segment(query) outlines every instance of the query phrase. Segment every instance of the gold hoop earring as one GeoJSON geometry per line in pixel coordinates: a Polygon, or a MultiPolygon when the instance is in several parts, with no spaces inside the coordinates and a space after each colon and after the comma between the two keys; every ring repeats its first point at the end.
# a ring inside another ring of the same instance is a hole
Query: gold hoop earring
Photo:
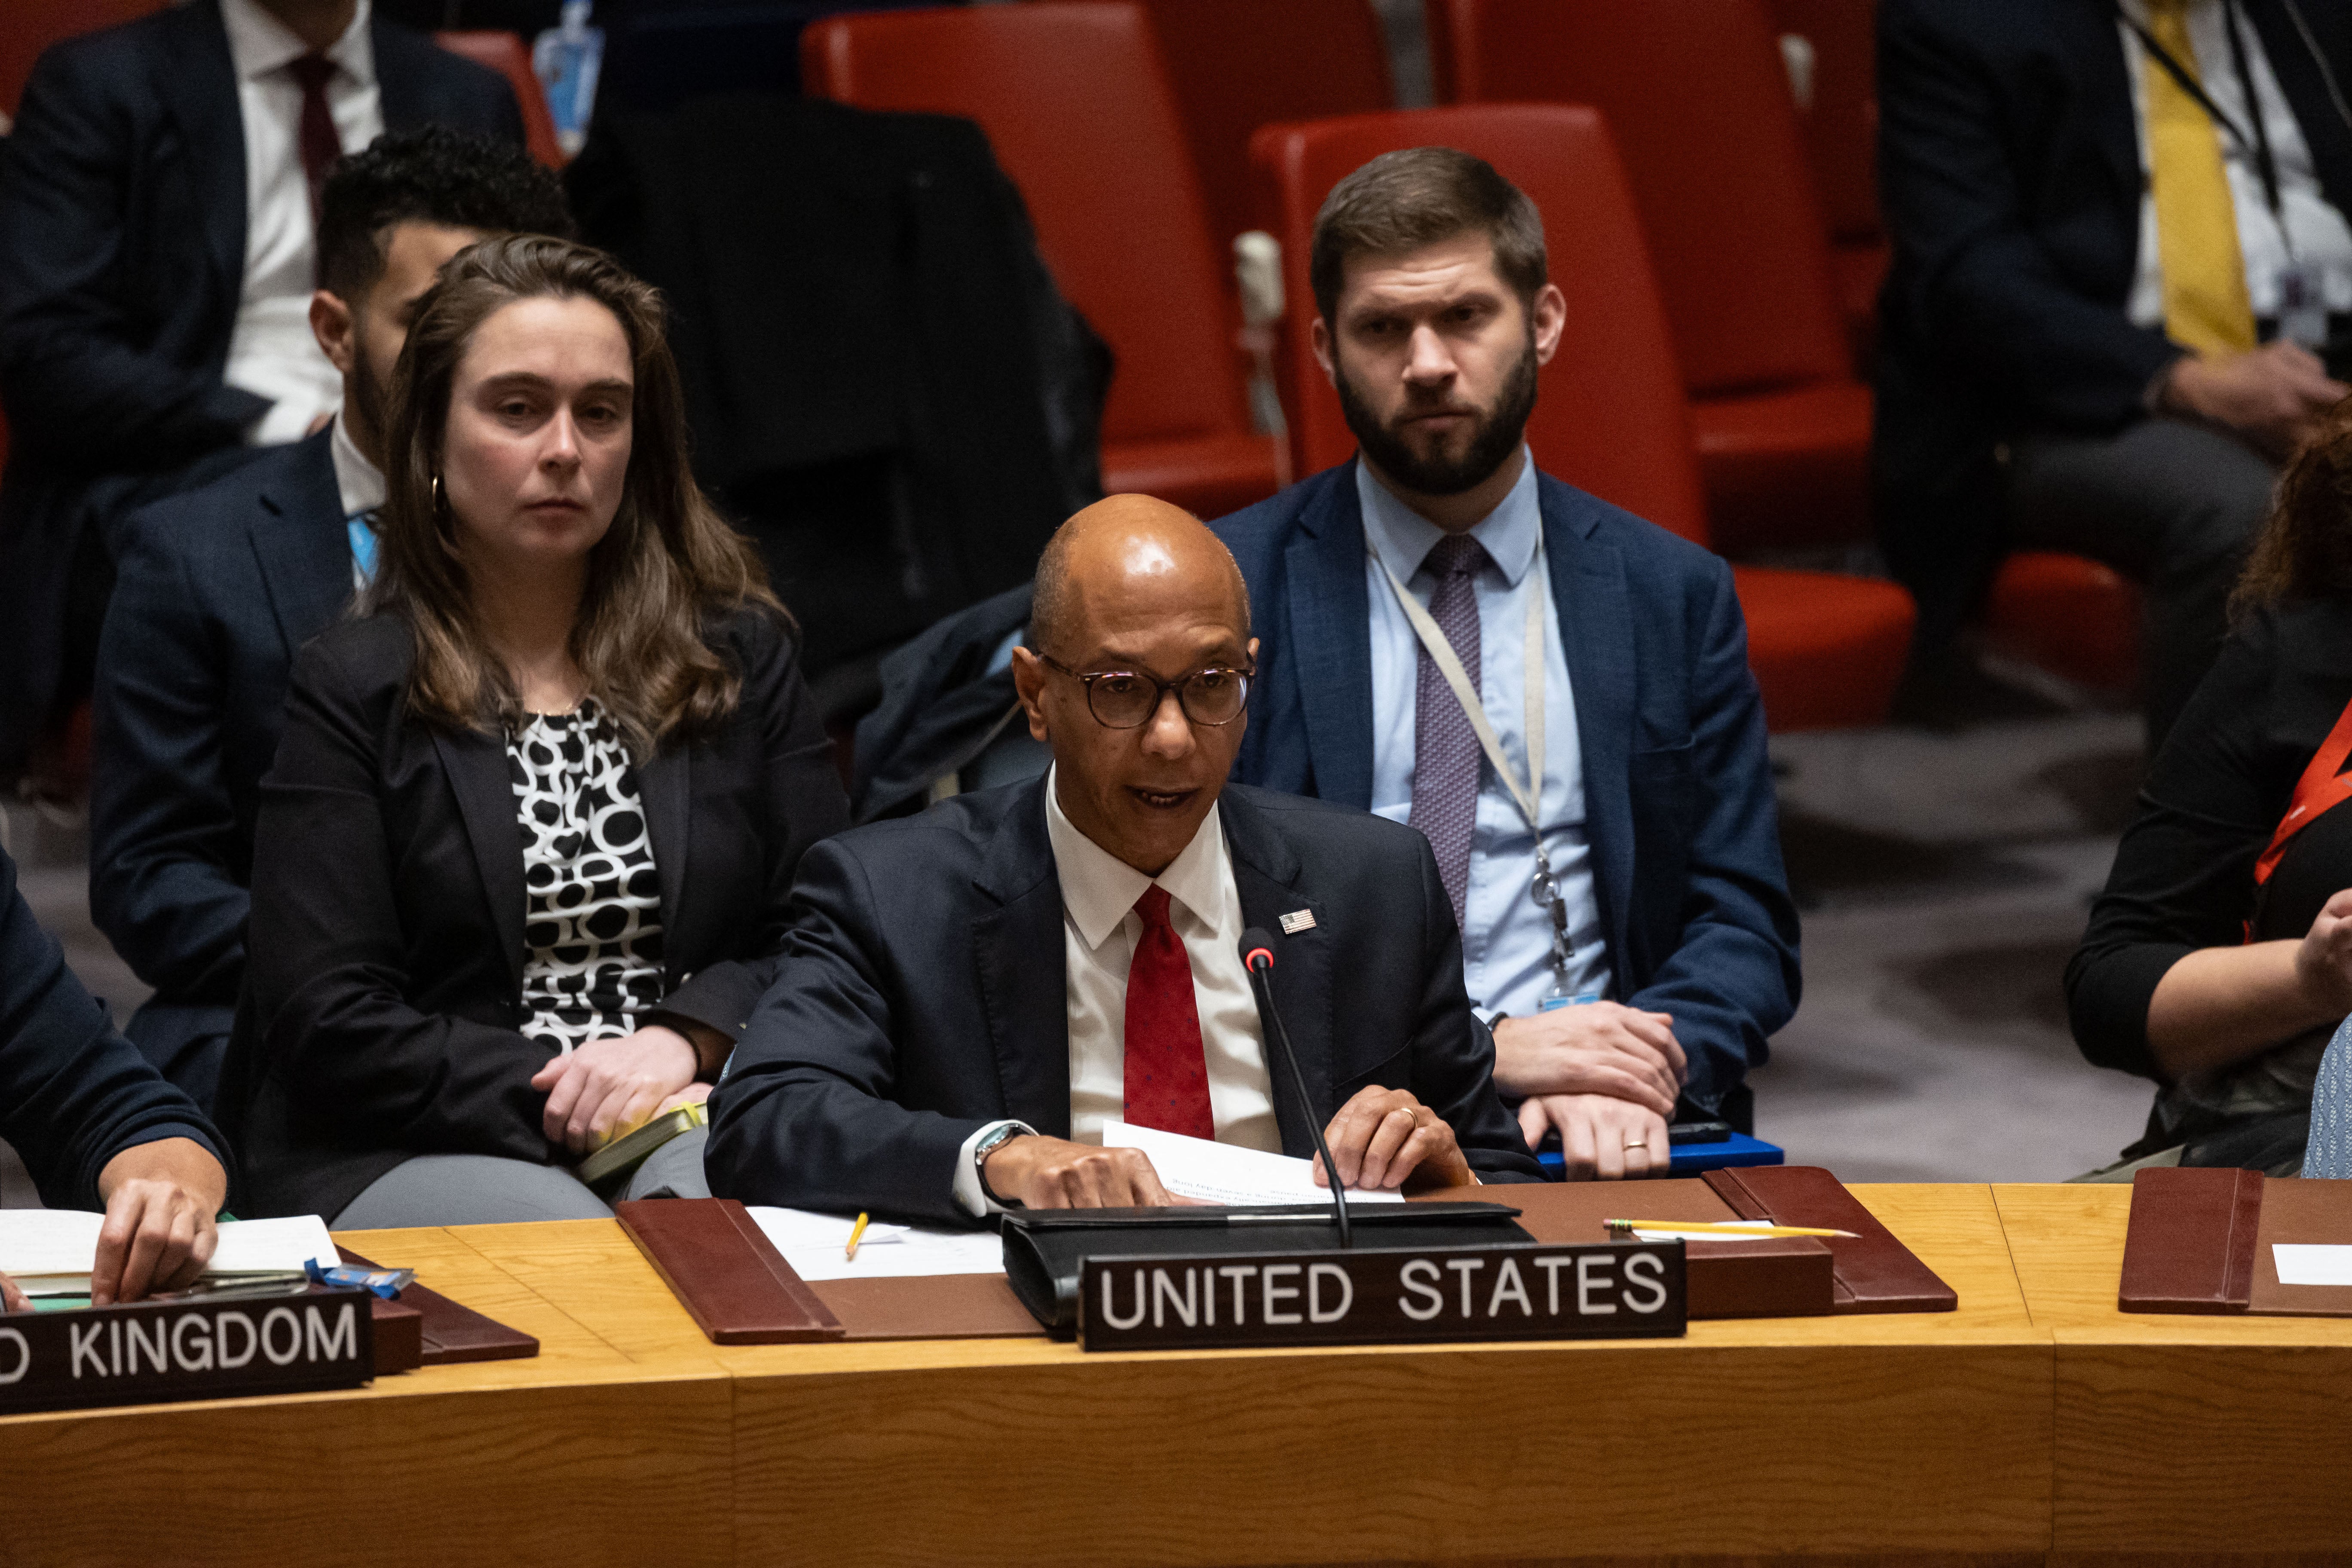
{"type": "Polygon", "coordinates": [[[432,507],[436,513],[442,509],[442,487],[439,476],[436,474],[430,478],[430,491],[432,507]]]}

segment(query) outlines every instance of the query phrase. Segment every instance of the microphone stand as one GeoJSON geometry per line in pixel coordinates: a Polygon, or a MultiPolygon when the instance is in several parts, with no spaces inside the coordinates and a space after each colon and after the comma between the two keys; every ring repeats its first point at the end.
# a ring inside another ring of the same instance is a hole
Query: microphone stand
{"type": "Polygon", "coordinates": [[[1330,1185],[1339,1247],[1344,1250],[1352,1247],[1350,1224],[1344,1187],[1306,1087],[1304,1078],[1283,1020],[1271,997],[1269,981],[1271,956],[1266,942],[1251,940],[1256,933],[1244,939],[1250,945],[1244,960],[1261,1014],[1270,1024],[1281,1055],[1287,1067],[1303,1115],[1330,1185]]]}

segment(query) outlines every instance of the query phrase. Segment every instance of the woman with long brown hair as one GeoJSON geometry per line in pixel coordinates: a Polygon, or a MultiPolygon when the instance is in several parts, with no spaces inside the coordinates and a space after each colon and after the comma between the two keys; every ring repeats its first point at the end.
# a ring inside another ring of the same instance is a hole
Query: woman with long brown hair
{"type": "Polygon", "coordinates": [[[2315,1073],[2330,1036],[2352,1011],[2352,405],[2343,406],[2290,467],[2232,600],[2232,633],[2158,756],[2065,982],[2075,1037],[2090,1061],[2151,1078],[2159,1086],[2146,1134],[2106,1175],[2124,1180],[2139,1164],[2229,1165],[2294,1175],[2303,1164],[2315,1073]]]}
{"type": "Polygon", "coordinates": [[[460,252],[422,303],[394,377],[379,570],[353,618],[325,632],[297,660],[283,739],[257,824],[248,981],[225,1075],[221,1110],[246,1160],[246,1205],[257,1213],[317,1212],[345,1227],[461,1223],[608,1213],[566,1167],[621,1131],[707,1092],[766,981],[801,851],[846,823],[845,805],[799,668],[794,626],[769,591],[753,549],[719,519],[690,477],[681,395],[656,294],[597,250],[543,237],[507,237],[460,252]]]}

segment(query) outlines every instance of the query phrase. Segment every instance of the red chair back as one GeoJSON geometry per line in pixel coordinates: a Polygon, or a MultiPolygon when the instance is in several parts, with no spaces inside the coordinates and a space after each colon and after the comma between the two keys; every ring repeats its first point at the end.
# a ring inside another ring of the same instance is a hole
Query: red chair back
{"type": "Polygon", "coordinates": [[[440,47],[499,72],[509,81],[521,111],[528,150],[534,160],[550,168],[561,169],[566,162],[541,85],[533,69],[529,47],[518,34],[501,30],[446,30],[435,33],[434,40],[440,47]]]}
{"type": "Polygon", "coordinates": [[[169,0],[7,0],[4,15],[0,15],[0,113],[16,116],[23,91],[40,52],[56,42],[134,20],[164,8],[169,0]]]}
{"type": "Polygon", "coordinates": [[[1140,0],[1160,48],[1198,174],[1213,238],[1222,247],[1256,223],[1249,162],[1249,138],[1263,124],[1387,110],[1395,101],[1383,34],[1368,0],[1140,0]]]}
{"type": "Polygon", "coordinates": [[[1528,438],[1539,468],[1694,541],[1706,543],[1708,535],[1685,393],[1635,206],[1609,129],[1596,111],[1580,106],[1509,105],[1399,111],[1265,128],[1252,147],[1262,195],[1262,224],[1283,243],[1286,296],[1282,388],[1297,474],[1313,473],[1347,458],[1356,449],[1335,394],[1312,358],[1309,333],[1317,311],[1308,280],[1309,241],[1315,213],[1338,180],[1383,152],[1441,143],[1484,158],[1527,194],[1545,221],[1550,277],[1567,297],[1567,324],[1558,351],[1541,374],[1528,438]]]}
{"type": "Polygon", "coordinates": [[[1831,277],[1826,237],[1776,36],[1761,0],[1428,0],[1433,61],[1441,90],[1461,103],[1549,101],[1592,104],[1604,113],[1622,148],[1653,252],[1689,391],[1705,396],[1851,377],[1851,362],[1831,277]]]}
{"type": "Polygon", "coordinates": [[[1106,440],[1154,439],[1248,430],[1241,372],[1218,259],[1171,90],[1145,14],[1132,4],[1043,3],[843,16],[814,22],[802,36],[803,85],[811,93],[868,109],[959,114],[977,121],[1026,201],[1042,251],[1063,290],[1111,345],[1118,361],[1105,417],[1106,440]]]}
{"type": "Polygon", "coordinates": [[[1831,238],[1843,243],[1876,240],[1882,234],[1875,171],[1877,110],[1875,92],[1874,27],[1876,0],[1771,0],[1772,21],[1780,34],[1803,38],[1811,46],[1813,62],[1811,107],[1799,116],[1804,147],[1831,238]]]}

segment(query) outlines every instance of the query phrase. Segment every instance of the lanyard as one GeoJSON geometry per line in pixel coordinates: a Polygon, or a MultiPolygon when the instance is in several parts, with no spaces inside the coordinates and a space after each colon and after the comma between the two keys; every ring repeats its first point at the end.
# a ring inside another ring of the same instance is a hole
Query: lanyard
{"type": "Polygon", "coordinates": [[[2348,757],[2352,759],[2352,703],[2347,705],[2300,777],[2291,798],[2290,808],[2277,825],[2267,847],[2258,860],[2254,878],[2257,887],[2265,885],[2293,837],[2317,818],[2352,796],[2352,777],[2342,773],[2348,757]]]}
{"type": "Polygon", "coordinates": [[[1436,665],[1479,739],[1484,752],[1523,814],[1534,836],[1540,875],[1550,875],[1538,808],[1545,758],[1545,653],[1542,614],[1545,596],[1544,556],[1539,535],[1530,570],[1536,575],[1528,592],[1525,636],[1525,729],[1530,783],[1523,784],[1511,764],[1458,656],[1429,612],[1412,595],[1368,536],[1367,550],[1379,563],[1417,637],[1436,665]]]}
{"type": "Polygon", "coordinates": [[[2137,38],[2146,53],[2241,147],[2252,154],[2267,205],[2279,226],[2283,243],[2287,243],[2277,166],[2245,51],[2237,0],[2221,0],[2224,26],[2243,100],[2254,129],[2251,137],[2233,117],[2223,111],[2203,87],[2195,71],[2162,47],[2144,25],[2124,10],[2120,0],[2116,0],[2116,14],[2137,38]]]}

